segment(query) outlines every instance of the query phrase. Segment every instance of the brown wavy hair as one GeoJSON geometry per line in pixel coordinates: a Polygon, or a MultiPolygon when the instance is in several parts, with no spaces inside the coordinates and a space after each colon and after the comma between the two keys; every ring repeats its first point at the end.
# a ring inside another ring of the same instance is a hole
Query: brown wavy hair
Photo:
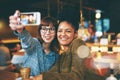
{"type": "Polygon", "coordinates": [[[55,18],[51,17],[44,17],[41,21],[41,23],[39,27],[38,28],[38,38],[41,44],[45,43],[44,42],[42,38],[41,39],[40,29],[41,31],[41,26],[45,25],[43,26],[49,26],[51,23],[55,28],[55,33],[56,33],[55,37],[51,43],[49,47],[51,51],[53,51],[58,52],[59,50],[59,44],[57,38],[57,31],[58,27],[57,20],[55,18]]]}

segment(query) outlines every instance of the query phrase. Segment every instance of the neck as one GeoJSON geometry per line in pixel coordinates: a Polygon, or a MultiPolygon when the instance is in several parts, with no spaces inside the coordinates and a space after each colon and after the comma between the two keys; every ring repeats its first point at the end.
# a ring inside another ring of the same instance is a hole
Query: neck
{"type": "Polygon", "coordinates": [[[50,43],[43,43],[44,52],[47,54],[51,53],[50,52],[50,48],[48,47],[50,47],[50,43]]]}
{"type": "Polygon", "coordinates": [[[44,51],[47,55],[48,54],[50,53],[50,49],[44,49],[44,51]]]}
{"type": "Polygon", "coordinates": [[[67,51],[69,48],[69,46],[67,46],[61,45],[60,54],[62,54],[62,53],[67,51]]]}

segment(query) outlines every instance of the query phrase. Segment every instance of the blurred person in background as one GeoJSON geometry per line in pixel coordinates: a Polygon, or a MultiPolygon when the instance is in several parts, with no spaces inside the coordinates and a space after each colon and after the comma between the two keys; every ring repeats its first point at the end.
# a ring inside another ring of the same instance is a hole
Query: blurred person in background
{"type": "Polygon", "coordinates": [[[8,68],[11,63],[10,61],[11,61],[10,51],[9,48],[4,45],[5,44],[0,43],[0,70],[4,70],[8,68]]]}
{"type": "Polygon", "coordinates": [[[89,24],[88,31],[90,35],[90,37],[88,41],[89,42],[94,42],[95,36],[95,32],[96,32],[93,24],[89,24]]]}

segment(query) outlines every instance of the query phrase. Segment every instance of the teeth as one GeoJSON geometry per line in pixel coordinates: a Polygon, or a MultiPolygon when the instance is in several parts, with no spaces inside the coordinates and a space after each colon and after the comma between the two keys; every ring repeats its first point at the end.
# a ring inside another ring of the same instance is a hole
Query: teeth
{"type": "Polygon", "coordinates": [[[46,39],[50,39],[52,37],[49,36],[45,36],[46,39]]]}
{"type": "Polygon", "coordinates": [[[46,36],[45,38],[50,38],[50,36],[46,36]]]}
{"type": "Polygon", "coordinates": [[[67,40],[67,38],[61,38],[61,40],[67,40]]]}
{"type": "Polygon", "coordinates": [[[63,40],[67,40],[65,39],[60,39],[63,40]]]}

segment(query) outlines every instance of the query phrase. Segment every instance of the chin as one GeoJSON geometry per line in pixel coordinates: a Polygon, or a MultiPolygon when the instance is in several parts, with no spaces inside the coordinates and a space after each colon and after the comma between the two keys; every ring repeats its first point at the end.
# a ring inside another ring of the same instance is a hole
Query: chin
{"type": "Polygon", "coordinates": [[[50,42],[44,42],[47,43],[52,43],[50,42]]]}
{"type": "Polygon", "coordinates": [[[45,41],[45,43],[52,43],[49,41],[45,41]]]}
{"type": "Polygon", "coordinates": [[[45,43],[51,43],[53,41],[51,40],[45,40],[45,43]]]}

